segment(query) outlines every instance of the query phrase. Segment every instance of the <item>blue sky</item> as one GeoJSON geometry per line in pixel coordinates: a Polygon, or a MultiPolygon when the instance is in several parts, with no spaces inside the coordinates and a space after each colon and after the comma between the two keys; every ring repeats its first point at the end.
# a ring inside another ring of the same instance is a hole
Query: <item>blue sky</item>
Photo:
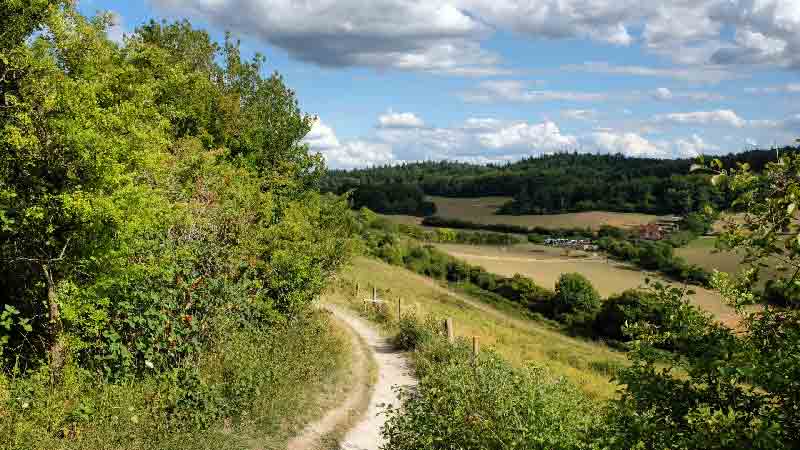
{"type": "Polygon", "coordinates": [[[100,11],[113,11],[119,23],[108,32],[116,40],[146,20],[188,18],[220,40],[227,29],[240,38],[244,52],[267,55],[266,73],[277,69],[297,92],[303,110],[320,118],[306,140],[313,150],[323,153],[331,167],[351,167],[429,159],[445,159],[484,162],[509,161],[532,155],[569,150],[660,157],[692,156],[698,153],[723,153],[792,142],[800,133],[800,0],[676,0],[657,2],[626,0],[165,0],[130,1],[82,0],[78,6],[88,16],[100,11]]]}

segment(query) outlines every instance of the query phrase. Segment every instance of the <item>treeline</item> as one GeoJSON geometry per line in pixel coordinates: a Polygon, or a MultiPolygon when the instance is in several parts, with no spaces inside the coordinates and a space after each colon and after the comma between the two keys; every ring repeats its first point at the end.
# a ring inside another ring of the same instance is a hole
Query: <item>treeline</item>
{"type": "Polygon", "coordinates": [[[443,227],[459,229],[478,230],[485,230],[500,233],[507,233],[527,235],[531,234],[555,238],[591,238],[594,234],[590,228],[566,228],[552,229],[539,226],[533,227],[527,227],[518,225],[504,224],[489,224],[477,223],[464,220],[437,216],[430,216],[423,219],[421,223],[425,226],[434,227],[443,227]]]}
{"type": "MultiPolygon", "coordinates": [[[[595,210],[665,214],[683,214],[699,210],[707,204],[726,210],[732,198],[710,183],[706,174],[689,174],[693,159],[672,160],[626,157],[622,155],[600,155],[569,153],[562,153],[530,158],[506,165],[479,165],[451,162],[425,162],[351,170],[332,170],[324,176],[321,185],[323,190],[340,193],[349,189],[398,184],[418,186],[425,194],[452,197],[509,196],[514,199],[498,211],[504,214],[547,214],[595,210]]],[[[775,150],[754,150],[720,157],[725,167],[732,167],[738,162],[747,163],[758,173],[768,161],[775,159],[775,150]]],[[[780,150],[784,154],[794,152],[794,147],[780,150]]]]}
{"type": "Polygon", "coordinates": [[[323,319],[316,319],[309,306],[356,246],[355,223],[344,199],[318,192],[317,182],[325,167],[302,142],[314,119],[300,110],[295,97],[278,74],[262,78],[264,58],[242,59],[238,44],[228,39],[220,45],[186,22],[141,25],[120,45],[106,38],[111,15],[84,18],[70,2],[0,1],[0,160],[0,432],[3,448],[231,448],[236,433],[218,434],[224,423],[235,431],[256,422],[265,429],[278,429],[302,414],[303,388],[326,380],[337,364],[338,347],[323,319]]]}
{"type": "Polygon", "coordinates": [[[351,208],[358,209],[366,207],[373,211],[384,214],[399,214],[419,216],[427,216],[435,214],[436,206],[433,202],[426,200],[425,195],[419,186],[395,183],[393,184],[356,186],[339,189],[339,195],[351,190],[351,208]]]}

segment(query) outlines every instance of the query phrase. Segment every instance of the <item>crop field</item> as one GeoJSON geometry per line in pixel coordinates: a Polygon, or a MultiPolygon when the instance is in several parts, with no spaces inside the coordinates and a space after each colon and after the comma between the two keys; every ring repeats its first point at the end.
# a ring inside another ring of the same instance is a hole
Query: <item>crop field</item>
{"type": "Polygon", "coordinates": [[[486,304],[452,291],[429,279],[402,268],[389,265],[374,259],[358,258],[350,268],[340,275],[338,281],[324,296],[324,301],[347,306],[355,310],[361,310],[361,301],[354,296],[353,287],[357,281],[361,287],[362,297],[371,296],[371,286],[377,286],[381,298],[387,302],[389,316],[396,320],[396,300],[401,297],[404,314],[412,312],[419,316],[452,317],[456,335],[469,338],[477,335],[483,348],[492,348],[515,364],[522,365],[531,363],[543,366],[557,375],[564,376],[581,386],[588,394],[597,399],[606,399],[614,397],[617,386],[610,381],[616,369],[627,363],[624,354],[601,344],[567,336],[546,324],[515,316],[511,313],[501,312],[486,304]]]}
{"type": "MultiPolygon", "coordinates": [[[[691,242],[685,247],[674,250],[677,255],[682,257],[689,263],[698,265],[709,271],[717,270],[733,274],[738,273],[742,268],[743,256],[739,253],[728,251],[720,251],[715,248],[715,237],[704,236],[691,242]]],[[[778,264],[776,260],[774,265],[766,268],[762,271],[760,280],[762,284],[767,280],[781,273],[776,268],[778,264]]]]}
{"type": "MultiPolygon", "coordinates": [[[[542,286],[552,289],[562,273],[578,272],[588,278],[599,292],[604,297],[630,289],[644,286],[646,278],[659,279],[658,275],[624,264],[613,261],[608,261],[602,256],[591,256],[577,257],[564,254],[563,250],[541,246],[527,245],[504,248],[468,245],[438,244],[437,248],[471,264],[484,267],[487,271],[506,276],[512,276],[517,273],[529,277],[542,286]]],[[[734,326],[737,322],[737,317],[733,309],[724,304],[723,299],[716,292],[696,286],[691,286],[696,293],[691,299],[697,306],[711,313],[724,323],[734,326]]]]}
{"type": "Polygon", "coordinates": [[[460,219],[477,223],[492,224],[506,224],[531,227],[539,226],[547,228],[588,228],[596,229],[604,225],[610,225],[623,228],[628,228],[649,223],[655,220],[657,216],[645,214],[608,212],[597,211],[547,215],[527,215],[519,216],[495,215],[496,210],[505,203],[512,199],[508,197],[456,198],[435,197],[429,197],[437,205],[437,215],[444,217],[460,219]]]}

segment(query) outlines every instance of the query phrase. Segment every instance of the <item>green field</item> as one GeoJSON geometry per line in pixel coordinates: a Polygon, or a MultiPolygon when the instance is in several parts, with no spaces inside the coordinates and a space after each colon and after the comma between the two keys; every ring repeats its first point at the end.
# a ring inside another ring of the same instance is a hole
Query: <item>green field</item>
{"type": "Polygon", "coordinates": [[[362,306],[361,300],[354,297],[354,286],[357,281],[361,287],[362,297],[369,296],[371,286],[377,286],[381,297],[388,303],[388,314],[396,319],[396,300],[401,297],[403,310],[423,317],[432,314],[438,317],[450,317],[454,319],[456,335],[468,337],[477,336],[483,348],[492,347],[515,364],[522,365],[533,362],[544,365],[556,375],[565,376],[579,385],[594,398],[607,399],[615,395],[617,386],[610,379],[616,367],[620,367],[626,360],[624,354],[597,343],[569,337],[545,324],[518,317],[510,313],[500,311],[486,304],[451,291],[431,280],[402,268],[389,265],[374,259],[360,258],[338,278],[338,282],[324,297],[324,301],[348,306],[359,311],[362,306]]]}

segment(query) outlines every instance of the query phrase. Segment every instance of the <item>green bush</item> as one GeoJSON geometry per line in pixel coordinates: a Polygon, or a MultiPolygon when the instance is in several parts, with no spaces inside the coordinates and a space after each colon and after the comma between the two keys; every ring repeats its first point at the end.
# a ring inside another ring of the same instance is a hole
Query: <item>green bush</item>
{"type": "Polygon", "coordinates": [[[448,449],[581,449],[586,437],[586,432],[599,418],[597,407],[576,387],[563,379],[552,378],[545,369],[533,366],[517,369],[491,351],[482,352],[472,365],[469,344],[459,341],[455,346],[440,337],[423,343],[414,354],[415,365],[420,384],[414,388],[400,391],[404,407],[387,409],[388,419],[383,431],[387,450],[448,449]]]}
{"type": "Polygon", "coordinates": [[[643,321],[658,326],[663,324],[664,306],[657,302],[653,295],[646,291],[638,290],[627,290],[622,293],[608,298],[603,304],[595,319],[593,327],[596,336],[622,342],[631,339],[626,334],[624,329],[627,324],[633,325],[643,321]]]}
{"type": "Polygon", "coordinates": [[[556,284],[555,293],[552,300],[553,308],[553,313],[558,320],[578,325],[591,323],[601,307],[601,298],[589,280],[582,275],[577,273],[562,274],[556,284]]]}

